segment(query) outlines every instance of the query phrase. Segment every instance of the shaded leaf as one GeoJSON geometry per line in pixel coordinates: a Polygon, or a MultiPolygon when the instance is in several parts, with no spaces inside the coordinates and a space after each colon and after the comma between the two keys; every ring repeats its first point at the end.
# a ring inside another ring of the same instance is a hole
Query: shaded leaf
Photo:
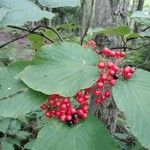
{"type": "Polygon", "coordinates": [[[41,103],[43,103],[46,99],[45,95],[35,92],[30,89],[24,84],[22,82],[15,78],[15,75],[21,71],[24,67],[30,64],[31,63],[23,62],[18,62],[7,67],[1,68],[0,69],[0,86],[1,84],[0,92],[0,115],[6,117],[17,117],[24,114],[31,112],[33,110],[37,109],[41,103]]]}
{"type": "Polygon", "coordinates": [[[32,149],[33,150],[59,150],[66,150],[66,148],[69,150],[96,150],[100,149],[107,150],[117,150],[117,148],[116,144],[111,137],[106,129],[99,120],[92,116],[91,116],[86,120],[79,124],[74,127],[69,127],[60,122],[50,121],[47,124],[44,128],[42,128],[38,135],[37,139],[32,149]]]}
{"type": "Polygon", "coordinates": [[[39,0],[39,2],[43,5],[51,8],[62,7],[68,6],[73,7],[80,5],[80,0],[49,0],[51,1],[47,0],[39,0]]]}
{"type": "Polygon", "coordinates": [[[28,21],[38,21],[42,19],[42,18],[46,18],[51,19],[55,16],[54,15],[53,13],[41,10],[39,7],[32,2],[28,0],[1,0],[0,3],[0,7],[6,11],[5,16],[3,14],[3,16],[0,22],[0,26],[15,25],[19,25],[17,26],[23,25],[28,21]]]}
{"type": "Polygon", "coordinates": [[[130,80],[126,82],[127,81],[119,81],[118,85],[113,88],[113,93],[114,99],[117,105],[121,111],[123,111],[126,117],[126,120],[129,127],[134,136],[136,136],[136,137],[145,147],[150,148],[149,135],[150,137],[150,73],[146,71],[140,70],[136,70],[136,72],[133,78],[130,80]]]}
{"type": "Polygon", "coordinates": [[[60,44],[54,44],[47,46],[43,47],[42,49],[34,60],[34,65],[25,68],[17,77],[20,78],[26,84],[31,88],[35,90],[40,91],[44,93],[49,95],[52,94],[57,93],[64,96],[74,96],[80,89],[84,89],[91,86],[92,85],[96,82],[99,76],[98,68],[97,67],[98,61],[98,57],[95,53],[88,49],[83,48],[79,45],[74,43],[62,43],[60,44]]]}

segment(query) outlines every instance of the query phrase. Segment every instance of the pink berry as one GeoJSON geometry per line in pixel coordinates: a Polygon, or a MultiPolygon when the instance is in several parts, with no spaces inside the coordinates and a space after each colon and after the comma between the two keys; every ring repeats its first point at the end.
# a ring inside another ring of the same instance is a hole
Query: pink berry
{"type": "Polygon", "coordinates": [[[105,83],[99,82],[97,84],[97,88],[103,88],[104,84],[105,83]]]}
{"type": "Polygon", "coordinates": [[[116,80],[114,79],[113,79],[109,81],[109,83],[112,87],[113,86],[116,84],[116,80]]]}
{"type": "Polygon", "coordinates": [[[98,67],[100,69],[104,69],[106,67],[105,63],[101,62],[99,62],[98,67]]]}

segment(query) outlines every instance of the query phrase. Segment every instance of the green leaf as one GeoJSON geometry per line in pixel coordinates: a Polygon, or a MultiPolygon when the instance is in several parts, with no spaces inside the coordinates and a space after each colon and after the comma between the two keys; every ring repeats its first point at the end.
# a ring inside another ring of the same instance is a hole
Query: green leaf
{"type": "Polygon", "coordinates": [[[24,145],[24,149],[29,149],[30,150],[33,146],[35,142],[34,138],[33,140],[30,141],[24,145]]]}
{"type": "Polygon", "coordinates": [[[27,136],[28,138],[31,134],[29,132],[23,131],[18,131],[16,134],[16,135],[20,140],[27,139],[27,136]]]}
{"type": "Polygon", "coordinates": [[[2,140],[1,145],[2,150],[14,150],[13,145],[11,145],[11,144],[4,141],[3,142],[2,140]]]}
{"type": "Polygon", "coordinates": [[[38,21],[45,17],[46,18],[51,19],[55,16],[54,15],[53,13],[41,10],[39,7],[32,2],[28,0],[0,0],[0,7],[6,12],[4,17],[2,17],[0,24],[0,26],[15,25],[19,25],[17,26],[23,25],[28,21],[38,21]]]}
{"type": "Polygon", "coordinates": [[[130,80],[126,82],[127,81],[119,81],[117,87],[116,85],[113,89],[113,93],[114,99],[117,105],[121,111],[123,111],[126,117],[126,120],[129,127],[131,131],[134,135],[145,147],[150,148],[150,143],[149,139],[150,133],[150,73],[139,69],[140,70],[136,70],[136,72],[133,78],[130,80]]]}
{"type": "Polygon", "coordinates": [[[43,103],[46,99],[45,95],[35,92],[30,89],[18,79],[15,79],[15,75],[21,71],[25,66],[29,65],[29,63],[25,62],[20,62],[16,63],[4,68],[0,68],[0,115],[6,117],[17,117],[21,115],[23,115],[32,111],[33,110],[37,109],[41,103],[43,103]]]}
{"type": "Polygon", "coordinates": [[[39,0],[39,2],[43,5],[51,8],[62,7],[68,6],[72,7],[76,7],[76,6],[80,5],[80,0],[49,0],[51,1],[47,0],[39,0]]]}
{"type": "Polygon", "coordinates": [[[127,26],[119,26],[117,27],[110,28],[100,31],[99,33],[107,34],[110,35],[123,36],[130,34],[132,30],[130,30],[132,29],[127,26]]]}
{"type": "Polygon", "coordinates": [[[43,128],[41,130],[38,135],[37,139],[32,149],[33,150],[67,150],[65,149],[72,150],[97,150],[101,149],[106,150],[117,150],[117,148],[116,144],[111,137],[106,129],[98,119],[92,116],[88,116],[90,117],[85,121],[79,124],[74,127],[69,127],[60,122],[57,122],[49,121],[47,125],[43,128]]]}
{"type": "Polygon", "coordinates": [[[1,132],[5,133],[8,129],[8,127],[10,123],[10,118],[2,118],[0,121],[0,132],[1,132]]]}
{"type": "Polygon", "coordinates": [[[98,57],[92,50],[83,48],[79,45],[75,43],[67,43],[55,44],[43,47],[41,51],[39,51],[38,57],[34,59],[34,61],[33,65],[25,68],[17,77],[19,78],[32,89],[42,92],[49,95],[52,94],[57,93],[64,96],[68,96],[70,97],[75,95],[80,89],[84,89],[91,86],[92,85],[96,82],[99,76],[98,67],[97,69],[98,60],[99,62],[98,57]]]}
{"type": "Polygon", "coordinates": [[[28,39],[32,42],[32,46],[34,49],[38,49],[42,47],[43,46],[43,42],[44,38],[38,35],[32,34],[31,33],[28,37],[28,39]]]}

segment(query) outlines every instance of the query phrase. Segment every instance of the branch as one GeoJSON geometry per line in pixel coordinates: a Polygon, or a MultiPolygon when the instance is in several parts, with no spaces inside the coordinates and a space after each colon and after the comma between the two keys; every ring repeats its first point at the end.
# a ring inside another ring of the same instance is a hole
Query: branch
{"type": "Polygon", "coordinates": [[[137,48],[125,47],[121,46],[123,47],[118,47],[110,48],[111,50],[120,49],[126,49],[124,48],[131,50],[138,50],[144,47],[146,47],[150,45],[150,43],[148,43],[146,44],[141,46],[137,48]]]}
{"type": "Polygon", "coordinates": [[[145,31],[150,28],[150,26],[147,27],[141,31],[145,31]]]}
{"type": "Polygon", "coordinates": [[[35,34],[41,36],[45,38],[51,42],[54,43],[54,41],[47,36],[43,34],[45,33],[39,32],[35,32],[35,29],[36,31],[39,27],[34,28],[33,30],[21,28],[22,27],[11,26],[7,26],[14,29],[16,29],[21,30],[29,33],[27,34],[26,34],[20,37],[13,39],[10,41],[1,45],[0,44],[0,48],[2,48],[10,44],[11,43],[12,43],[18,40],[26,37],[31,34],[35,34]]]}
{"type": "Polygon", "coordinates": [[[1,45],[0,44],[0,49],[18,40],[26,37],[31,34],[29,33],[27,34],[26,34],[20,37],[13,39],[10,41],[1,45]]]}

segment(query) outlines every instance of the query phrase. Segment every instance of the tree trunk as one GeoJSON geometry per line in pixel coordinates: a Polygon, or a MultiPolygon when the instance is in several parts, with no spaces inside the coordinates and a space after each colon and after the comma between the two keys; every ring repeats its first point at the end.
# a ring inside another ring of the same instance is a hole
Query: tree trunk
{"type": "MultiPolygon", "coordinates": [[[[143,9],[144,4],[144,0],[139,0],[138,2],[137,11],[142,11],[143,9]]],[[[134,32],[138,33],[140,29],[139,27],[139,23],[137,22],[135,22],[134,27],[134,32]]]]}
{"type": "MultiPolygon", "coordinates": [[[[128,0],[96,0],[95,3],[95,7],[94,14],[93,18],[92,25],[93,28],[100,27],[104,28],[114,26],[122,25],[126,25],[128,22],[127,23],[128,4],[128,0]]],[[[108,100],[104,101],[102,105],[98,106],[95,103],[95,98],[93,95],[91,100],[90,107],[90,112],[91,112],[96,115],[107,125],[108,129],[110,129],[110,132],[114,133],[115,132],[116,124],[116,120],[118,112],[117,108],[113,99],[113,97],[112,97],[108,100]]],[[[105,46],[110,47],[114,47],[120,45],[121,40],[116,39],[116,37],[112,36],[97,35],[95,38],[95,40],[99,48],[103,48],[105,46]]]]}

